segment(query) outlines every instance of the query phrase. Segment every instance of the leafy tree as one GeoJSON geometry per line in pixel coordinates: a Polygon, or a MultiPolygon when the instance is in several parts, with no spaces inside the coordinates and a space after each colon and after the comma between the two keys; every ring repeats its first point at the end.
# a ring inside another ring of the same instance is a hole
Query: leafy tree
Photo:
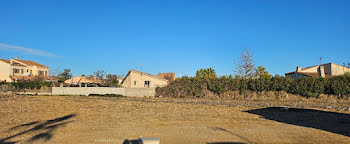
{"type": "Polygon", "coordinates": [[[116,85],[115,86],[119,85],[119,81],[118,80],[119,77],[117,75],[113,74],[107,74],[106,77],[106,79],[104,79],[104,84],[106,85],[110,85],[108,86],[112,85],[116,85]]]}
{"type": "Polygon", "coordinates": [[[344,75],[345,77],[350,78],[350,72],[346,72],[344,75]]]}
{"type": "Polygon", "coordinates": [[[62,82],[68,79],[72,78],[71,70],[69,69],[64,69],[64,72],[63,72],[59,74],[57,75],[59,76],[57,76],[60,82],[62,82]]]}
{"type": "Polygon", "coordinates": [[[257,78],[270,79],[272,77],[268,72],[265,67],[261,66],[260,66],[256,69],[255,70],[255,74],[257,78]]]}
{"type": "Polygon", "coordinates": [[[209,68],[205,69],[201,69],[196,72],[196,78],[200,79],[209,80],[217,78],[217,76],[215,70],[212,68],[209,68]]]}
{"type": "Polygon", "coordinates": [[[243,78],[250,78],[254,77],[255,73],[255,61],[252,55],[247,48],[244,48],[244,51],[240,53],[240,55],[238,61],[236,61],[235,68],[233,71],[235,72],[235,74],[243,78]]]}

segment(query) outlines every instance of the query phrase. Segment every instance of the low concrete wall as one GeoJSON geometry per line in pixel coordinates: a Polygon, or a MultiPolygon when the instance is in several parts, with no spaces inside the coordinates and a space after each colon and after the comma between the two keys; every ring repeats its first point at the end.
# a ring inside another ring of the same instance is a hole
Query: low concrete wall
{"type": "Polygon", "coordinates": [[[87,96],[90,94],[118,94],[126,96],[134,96],[138,97],[149,96],[155,96],[155,88],[124,88],[106,87],[53,87],[52,90],[52,95],[83,95],[87,96]]]}
{"type": "Polygon", "coordinates": [[[52,90],[52,95],[84,95],[88,96],[90,94],[118,94],[125,95],[125,90],[124,88],[106,87],[53,87],[52,90]]]}
{"type": "Polygon", "coordinates": [[[154,97],[155,95],[155,88],[125,88],[125,96],[133,96],[140,97],[145,96],[154,97]]]}

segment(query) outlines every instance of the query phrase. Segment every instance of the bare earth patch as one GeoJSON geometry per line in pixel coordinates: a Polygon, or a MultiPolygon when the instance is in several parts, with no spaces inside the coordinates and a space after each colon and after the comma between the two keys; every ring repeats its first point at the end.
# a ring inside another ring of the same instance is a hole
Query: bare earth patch
{"type": "Polygon", "coordinates": [[[342,109],[349,108],[349,103],[329,103],[309,101],[291,101],[287,102],[269,101],[228,101],[196,99],[146,98],[125,98],[103,97],[69,96],[1,96],[0,101],[0,143],[118,143],[126,143],[141,137],[158,137],[163,144],[206,143],[210,144],[257,143],[350,143],[350,112],[342,109]],[[294,108],[287,111],[280,110],[280,106],[288,106],[294,108]]]}

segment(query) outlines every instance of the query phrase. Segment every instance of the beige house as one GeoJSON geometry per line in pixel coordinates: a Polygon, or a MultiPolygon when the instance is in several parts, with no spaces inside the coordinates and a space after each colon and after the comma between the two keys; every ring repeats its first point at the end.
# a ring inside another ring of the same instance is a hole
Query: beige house
{"type": "Polygon", "coordinates": [[[162,87],[167,85],[168,84],[168,80],[158,76],[156,76],[142,72],[134,70],[130,70],[121,83],[122,86],[128,88],[149,88],[162,87]]]}
{"type": "Polygon", "coordinates": [[[332,63],[328,63],[326,64],[318,65],[305,68],[302,69],[299,65],[296,70],[297,71],[290,72],[285,74],[285,75],[293,78],[308,77],[328,77],[342,75],[348,72],[350,72],[350,68],[340,65],[332,63]]]}
{"type": "Polygon", "coordinates": [[[21,61],[18,57],[14,59],[12,57],[10,60],[0,59],[0,81],[12,82],[15,81],[20,78],[23,79],[23,78],[26,79],[26,78],[30,79],[35,76],[48,77],[49,75],[49,67],[46,66],[32,61],[22,60],[21,61]]]}

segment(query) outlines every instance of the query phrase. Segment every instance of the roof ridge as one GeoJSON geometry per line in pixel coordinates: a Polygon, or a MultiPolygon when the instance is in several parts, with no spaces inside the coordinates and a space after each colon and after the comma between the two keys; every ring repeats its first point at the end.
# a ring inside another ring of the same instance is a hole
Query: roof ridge
{"type": "Polygon", "coordinates": [[[48,66],[46,66],[37,62],[33,61],[26,60],[16,59],[12,59],[16,61],[17,61],[30,65],[34,65],[42,67],[47,67],[48,69],[48,66]]]}

